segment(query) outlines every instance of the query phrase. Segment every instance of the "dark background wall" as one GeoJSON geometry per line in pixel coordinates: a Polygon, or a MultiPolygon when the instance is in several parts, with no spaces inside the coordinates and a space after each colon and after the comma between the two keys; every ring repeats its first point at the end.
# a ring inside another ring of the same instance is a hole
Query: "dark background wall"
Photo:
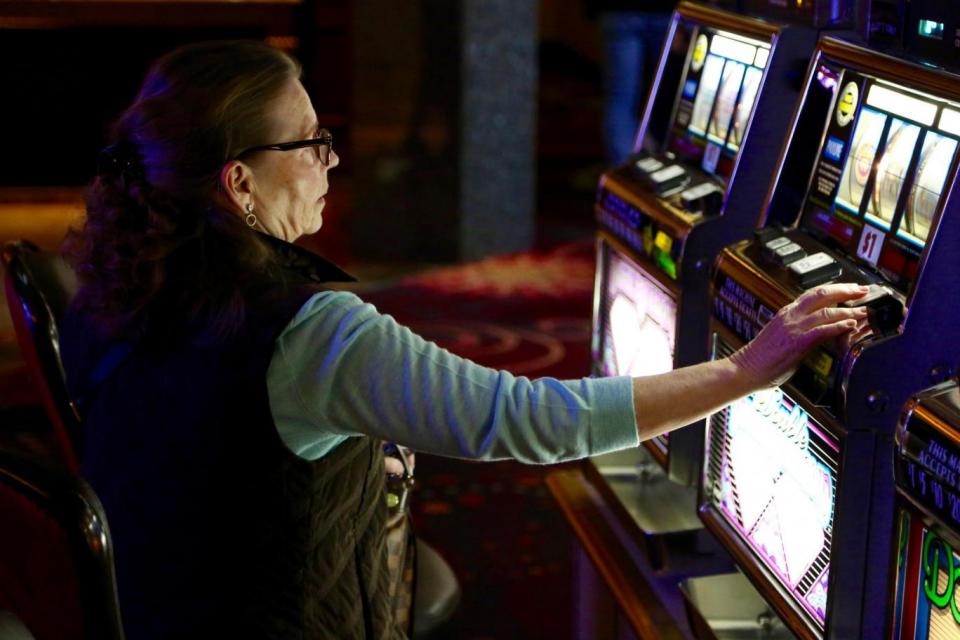
{"type": "Polygon", "coordinates": [[[263,38],[296,54],[305,66],[305,82],[323,123],[334,132],[342,162],[334,177],[333,205],[323,232],[307,242],[337,258],[445,261],[527,248],[537,232],[537,159],[543,151],[575,160],[590,148],[595,125],[576,122],[568,116],[595,99],[599,47],[595,25],[586,19],[579,0],[405,0],[265,0],[258,2],[165,2],[161,0],[76,0],[69,2],[0,2],[0,84],[4,89],[0,104],[0,240],[23,236],[41,237],[52,246],[82,206],[82,189],[95,172],[97,152],[106,142],[109,125],[133,96],[151,60],[180,43],[215,38],[263,38]],[[544,117],[562,119],[583,143],[565,146],[559,136],[541,136],[544,117]],[[23,206],[45,206],[42,215],[23,206]],[[69,213],[57,214],[59,205],[68,205],[69,213]],[[545,93],[542,73],[550,77],[545,93]],[[31,219],[45,228],[31,229],[31,219]]]}

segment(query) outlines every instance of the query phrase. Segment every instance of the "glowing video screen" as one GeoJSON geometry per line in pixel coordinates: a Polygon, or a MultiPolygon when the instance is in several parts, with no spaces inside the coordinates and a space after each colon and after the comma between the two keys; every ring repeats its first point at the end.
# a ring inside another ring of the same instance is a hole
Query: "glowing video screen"
{"type": "MultiPolygon", "coordinates": [[[[960,106],[883,80],[845,70],[833,76],[835,100],[827,122],[823,142],[805,202],[801,224],[837,245],[855,260],[881,274],[895,286],[905,291],[916,278],[923,249],[932,233],[945,186],[953,166],[960,136],[960,106]]],[[[817,78],[831,78],[824,66],[817,78]]]]}
{"type": "Polygon", "coordinates": [[[952,544],[926,526],[921,518],[911,510],[900,508],[898,517],[899,541],[897,552],[896,577],[893,635],[893,640],[960,640],[960,601],[957,587],[960,580],[960,555],[952,544]]]}
{"type": "Polygon", "coordinates": [[[770,44],[734,33],[701,26],[696,29],[687,58],[686,68],[674,110],[671,129],[668,138],[668,149],[691,164],[700,166],[703,170],[724,180],[729,179],[763,79],[763,74],[770,52],[770,44]]]}
{"type": "Polygon", "coordinates": [[[778,388],[760,391],[738,401],[712,416],[709,423],[705,471],[705,494],[721,516],[748,545],[757,560],[809,615],[822,631],[825,621],[839,452],[838,441],[782,390],[778,388]]]}
{"type": "Polygon", "coordinates": [[[607,253],[606,269],[601,296],[602,312],[600,374],[606,376],[644,376],[664,373],[673,369],[677,315],[677,303],[674,297],[632,260],[604,242],[602,246],[607,253]]]}

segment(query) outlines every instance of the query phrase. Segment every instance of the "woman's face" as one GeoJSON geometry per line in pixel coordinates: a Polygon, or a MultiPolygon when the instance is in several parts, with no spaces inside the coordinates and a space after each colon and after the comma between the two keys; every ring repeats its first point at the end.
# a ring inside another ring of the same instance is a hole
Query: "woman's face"
{"type": "MultiPolygon", "coordinates": [[[[301,236],[317,232],[322,224],[322,212],[325,204],[324,197],[329,189],[328,170],[338,166],[339,158],[331,150],[328,167],[323,165],[315,146],[287,151],[268,150],[253,154],[247,162],[255,175],[254,210],[258,223],[267,233],[290,242],[301,236]]],[[[319,129],[316,113],[306,92],[299,80],[291,79],[267,111],[268,122],[272,123],[269,143],[278,143],[315,138],[319,129]]]]}

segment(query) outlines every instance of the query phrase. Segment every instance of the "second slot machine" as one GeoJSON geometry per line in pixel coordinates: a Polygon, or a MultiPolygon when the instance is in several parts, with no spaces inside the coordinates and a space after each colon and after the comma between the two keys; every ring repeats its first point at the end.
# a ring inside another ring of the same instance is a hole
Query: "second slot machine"
{"type": "Polygon", "coordinates": [[[895,578],[888,593],[893,610],[888,618],[889,630],[887,636],[893,640],[955,640],[960,637],[960,608],[957,596],[957,587],[960,580],[960,386],[956,379],[920,393],[907,404],[897,438],[896,467],[897,490],[895,527],[896,541],[892,566],[895,578]]]}
{"type": "MultiPolygon", "coordinates": [[[[960,327],[951,310],[960,281],[960,196],[957,192],[957,151],[960,138],[960,77],[926,67],[825,37],[812,58],[802,99],[764,211],[764,227],[751,239],[732,245],[721,252],[714,278],[710,324],[716,358],[727,355],[754,336],[776,311],[810,288],[829,282],[852,282],[871,286],[865,300],[870,319],[853,335],[815,350],[785,385],[750,395],[712,416],[708,423],[701,491],[701,517],[786,628],[801,638],[873,638],[882,636],[888,617],[894,518],[893,441],[900,410],[911,394],[949,377],[960,358],[960,327]]],[[[690,602],[694,618],[699,614],[695,597],[690,602]]],[[[693,580],[686,593],[699,592],[693,580]]]]}

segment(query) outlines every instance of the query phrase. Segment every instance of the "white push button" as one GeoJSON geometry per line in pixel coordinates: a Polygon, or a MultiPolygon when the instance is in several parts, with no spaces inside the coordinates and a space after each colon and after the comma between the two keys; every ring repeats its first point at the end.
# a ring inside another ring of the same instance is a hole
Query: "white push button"
{"type": "Polygon", "coordinates": [[[806,288],[835,279],[841,275],[841,268],[838,262],[825,252],[818,252],[793,262],[788,268],[800,286],[806,288]]]}
{"type": "Polygon", "coordinates": [[[719,192],[720,190],[717,186],[711,183],[705,183],[689,188],[681,193],[681,198],[686,201],[687,200],[691,201],[696,200],[715,192],[719,192]]]}
{"type": "Polygon", "coordinates": [[[781,236],[769,241],[764,244],[765,248],[771,251],[775,251],[778,249],[791,243],[790,239],[785,236],[781,236]]]}
{"type": "Polygon", "coordinates": [[[650,157],[636,161],[635,166],[644,173],[650,173],[659,170],[664,166],[662,162],[657,159],[652,157],[650,157]]]}
{"type": "Polygon", "coordinates": [[[651,174],[650,178],[656,183],[660,184],[674,179],[684,175],[685,171],[682,166],[674,164],[675,165],[670,165],[651,174]]]}
{"type": "Polygon", "coordinates": [[[791,270],[799,275],[803,275],[820,268],[833,264],[836,262],[833,258],[824,252],[818,252],[794,263],[790,267],[791,270]]]}
{"type": "Polygon", "coordinates": [[[778,262],[785,266],[804,258],[806,254],[800,245],[793,242],[788,242],[788,243],[778,248],[773,252],[778,262]]]}

